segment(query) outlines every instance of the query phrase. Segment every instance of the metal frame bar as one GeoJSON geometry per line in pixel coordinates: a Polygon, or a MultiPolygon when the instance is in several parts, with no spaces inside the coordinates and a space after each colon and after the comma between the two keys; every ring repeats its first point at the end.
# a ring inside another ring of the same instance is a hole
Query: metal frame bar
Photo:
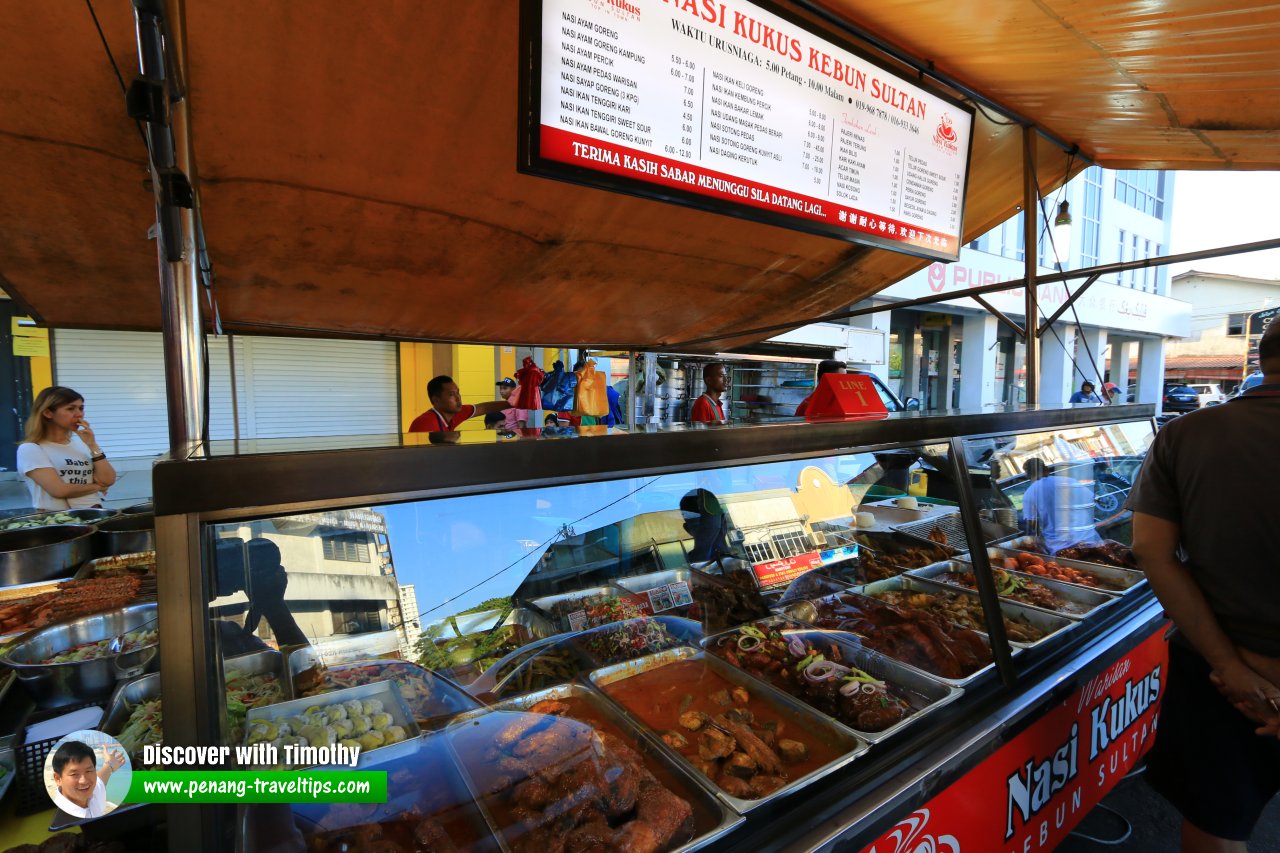
{"type": "Polygon", "coordinates": [[[959,505],[979,597],[982,604],[996,667],[1002,681],[1006,686],[1013,687],[1017,679],[987,550],[986,541],[981,529],[977,502],[971,480],[964,467],[964,438],[952,437],[949,441],[951,458],[956,469],[959,505]]]}
{"type": "Polygon", "coordinates": [[[1035,167],[1036,157],[1036,137],[1033,128],[1023,127],[1023,185],[1024,191],[1023,210],[1024,250],[1024,293],[1025,309],[1023,338],[1025,343],[1025,399],[1029,405],[1039,404],[1039,336],[1032,333],[1038,323],[1039,314],[1037,281],[1038,261],[1038,218],[1036,213],[1040,196],[1035,167]]]}
{"type": "Polygon", "coordinates": [[[1026,331],[1024,327],[1011,319],[981,296],[975,296],[972,298],[999,320],[1011,328],[1019,338],[1026,338],[1026,331]]]}
{"type": "Polygon", "coordinates": [[[1089,276],[1076,292],[1071,293],[1066,301],[1048,318],[1042,324],[1038,324],[1036,335],[1041,336],[1068,310],[1072,307],[1077,300],[1100,278],[1101,273],[1096,273],[1089,276]]]}

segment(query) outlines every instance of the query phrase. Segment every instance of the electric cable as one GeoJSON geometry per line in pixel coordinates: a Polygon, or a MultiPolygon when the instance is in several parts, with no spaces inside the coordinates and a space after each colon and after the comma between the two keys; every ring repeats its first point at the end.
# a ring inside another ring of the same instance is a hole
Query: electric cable
{"type": "Polygon", "coordinates": [[[532,554],[548,547],[560,538],[561,533],[566,527],[570,528],[631,497],[658,481],[662,477],[654,477],[626,494],[559,528],[556,534],[521,556],[511,563],[450,598],[428,609],[419,612],[418,619],[441,608],[469,593],[517,566],[532,554]]]}

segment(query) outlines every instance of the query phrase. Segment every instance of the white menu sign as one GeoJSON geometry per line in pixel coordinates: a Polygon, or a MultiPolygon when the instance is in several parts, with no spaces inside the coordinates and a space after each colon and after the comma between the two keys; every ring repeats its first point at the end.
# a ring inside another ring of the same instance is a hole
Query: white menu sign
{"type": "Polygon", "coordinates": [[[961,103],[921,88],[801,26],[745,0],[530,0],[537,11],[526,15],[526,27],[541,26],[522,40],[534,52],[535,74],[528,87],[533,120],[523,161],[527,170],[699,205],[773,223],[941,259],[955,259],[959,252],[973,111],[961,103]]]}

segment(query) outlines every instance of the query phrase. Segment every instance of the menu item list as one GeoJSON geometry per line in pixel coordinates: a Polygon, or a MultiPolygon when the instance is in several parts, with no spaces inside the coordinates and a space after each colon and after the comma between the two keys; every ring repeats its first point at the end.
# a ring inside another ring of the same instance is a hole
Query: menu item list
{"type": "Polygon", "coordinates": [[[793,218],[797,227],[939,258],[955,259],[961,242],[963,205],[973,111],[894,76],[881,67],[745,0],[541,0],[540,111],[536,133],[540,158],[793,218]]]}

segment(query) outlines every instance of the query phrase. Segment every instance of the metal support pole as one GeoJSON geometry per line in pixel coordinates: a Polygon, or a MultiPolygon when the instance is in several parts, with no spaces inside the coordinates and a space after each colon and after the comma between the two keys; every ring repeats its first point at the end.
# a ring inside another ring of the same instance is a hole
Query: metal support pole
{"type": "Polygon", "coordinates": [[[997,670],[1004,684],[1011,686],[1017,682],[999,600],[978,513],[977,503],[971,479],[966,468],[963,438],[954,437],[949,440],[951,458],[958,486],[958,501],[979,597],[982,604],[988,633],[997,670]]]}
{"type": "Polygon", "coordinates": [[[1026,332],[1024,328],[1011,319],[1006,315],[981,296],[975,296],[971,297],[990,313],[1014,331],[1017,336],[1021,338],[1026,338],[1026,332]]]}
{"type": "Polygon", "coordinates": [[[627,414],[626,427],[633,431],[636,423],[636,407],[638,399],[637,388],[636,353],[629,350],[627,354],[628,362],[628,377],[626,407],[627,414]]]}
{"type": "Polygon", "coordinates": [[[1039,338],[1031,331],[1037,328],[1039,320],[1038,295],[1036,278],[1038,255],[1038,220],[1037,216],[1039,192],[1035,176],[1036,148],[1036,130],[1029,126],[1023,128],[1024,184],[1024,273],[1025,313],[1024,328],[1028,332],[1024,335],[1025,345],[1025,362],[1026,404],[1035,406],[1039,401],[1039,338]]]}
{"type": "Polygon", "coordinates": [[[1042,324],[1038,326],[1036,334],[1041,337],[1065,312],[1071,308],[1074,304],[1099,278],[1100,273],[1089,276],[1075,293],[1069,295],[1068,299],[1042,324]]]}

